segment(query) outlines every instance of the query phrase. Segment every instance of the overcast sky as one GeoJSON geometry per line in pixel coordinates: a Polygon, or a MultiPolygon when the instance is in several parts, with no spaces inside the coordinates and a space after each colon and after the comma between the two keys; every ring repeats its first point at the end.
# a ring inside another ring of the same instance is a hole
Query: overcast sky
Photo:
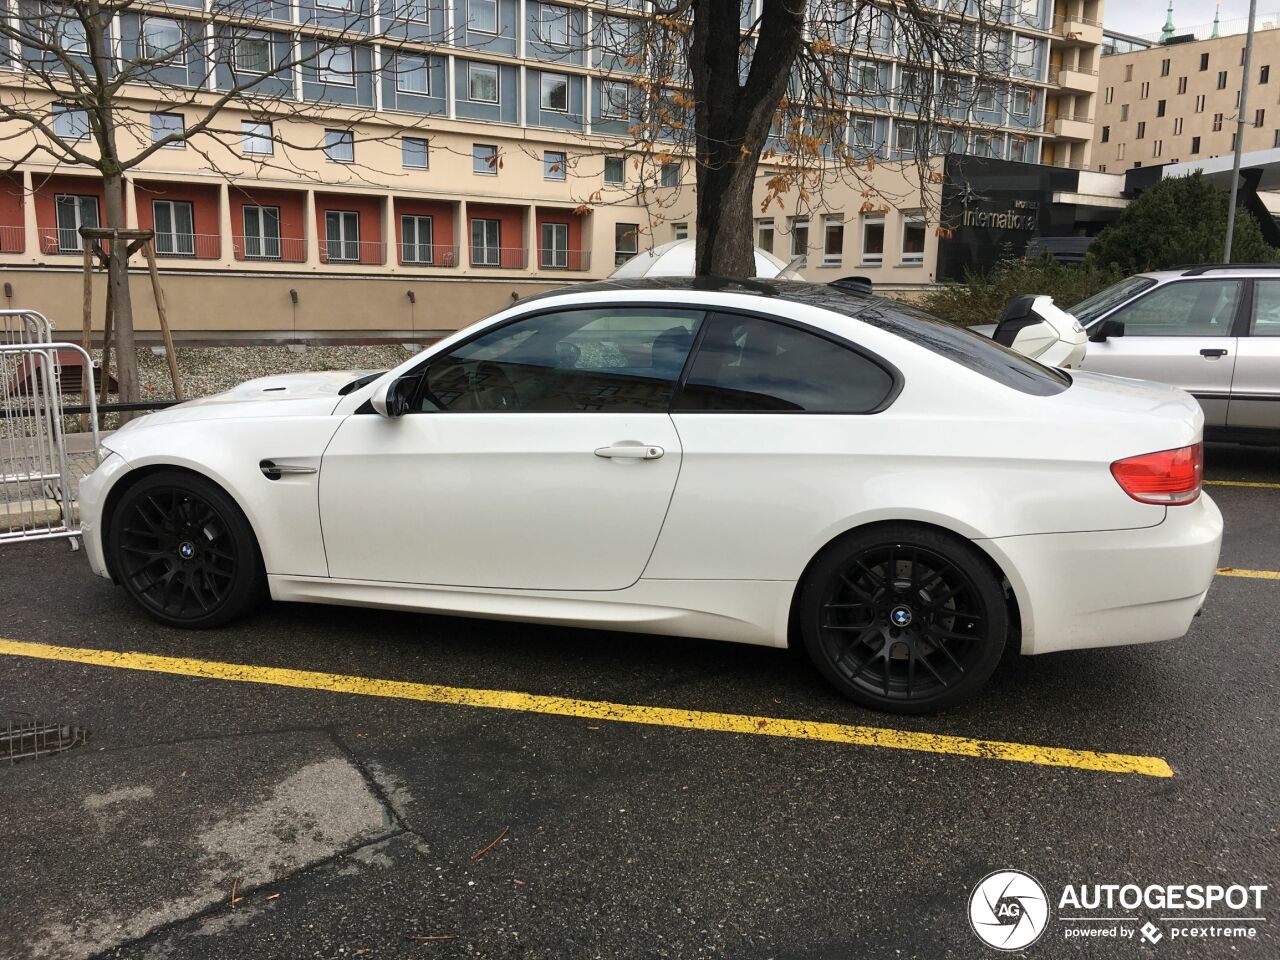
{"type": "MultiPolygon", "coordinates": [[[[1106,28],[1140,36],[1159,32],[1164,24],[1169,0],[1103,0],[1104,21],[1106,28]]],[[[1215,8],[1214,0],[1174,0],[1174,24],[1179,33],[1213,22],[1215,8]]],[[[1239,19],[1244,20],[1248,14],[1248,0],[1223,0],[1221,7],[1222,22],[1239,19]]],[[[1258,9],[1259,16],[1273,14],[1280,9],[1280,0],[1259,0],[1258,9]]]]}

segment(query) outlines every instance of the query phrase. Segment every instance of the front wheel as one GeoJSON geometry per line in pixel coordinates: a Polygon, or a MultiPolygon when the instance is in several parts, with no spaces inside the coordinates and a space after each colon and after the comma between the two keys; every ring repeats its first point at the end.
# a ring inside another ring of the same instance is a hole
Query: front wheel
{"type": "Polygon", "coordinates": [[[854,533],[828,548],[808,573],[801,590],[801,625],[804,644],[815,665],[841,693],[870,708],[899,713],[923,713],[942,709],[978,691],[999,664],[1008,632],[1008,614],[1000,578],[976,547],[961,539],[936,530],[896,524],[854,533]]]}
{"type": "Polygon", "coordinates": [[[143,478],[123,494],[111,514],[108,541],[112,570],[134,600],[155,620],[171,626],[200,629],[222,625],[244,614],[260,597],[264,580],[254,532],[240,509],[220,487],[203,477],[179,471],[162,471],[143,478]]]}

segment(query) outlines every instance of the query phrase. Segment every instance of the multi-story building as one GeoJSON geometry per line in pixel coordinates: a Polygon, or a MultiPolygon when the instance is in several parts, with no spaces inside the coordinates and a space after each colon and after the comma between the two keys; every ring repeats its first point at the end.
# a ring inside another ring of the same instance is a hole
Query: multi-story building
{"type": "MultiPolygon", "coordinates": [[[[1101,172],[1120,172],[1137,167],[1209,159],[1234,153],[1243,80],[1245,35],[1236,34],[1158,45],[1103,57],[1100,78],[1102,91],[1093,146],[1093,167],[1101,172]]],[[[1280,30],[1271,29],[1255,32],[1243,148],[1246,153],[1280,146],[1280,30]]]]}
{"type": "MultiPolygon", "coordinates": [[[[275,81],[274,94],[316,109],[273,116],[236,106],[219,117],[214,148],[176,145],[157,151],[129,174],[125,203],[131,224],[155,230],[169,317],[180,335],[365,334],[424,337],[457,327],[515,298],[574,280],[606,277],[619,262],[652,245],[694,234],[693,168],[687,156],[661,166],[642,198],[635,189],[638,172],[612,53],[568,42],[641,10],[642,0],[554,4],[535,0],[450,0],[442,5],[368,0],[298,0],[310,15],[330,6],[369,16],[369,29],[338,56],[275,81]]],[[[891,94],[849,107],[848,145],[882,162],[865,174],[866,184],[838,184],[827,191],[816,209],[799,209],[791,194],[756,220],[756,241],[816,280],[863,273],[887,288],[923,287],[935,280],[941,183],[925,185],[906,161],[925,148],[899,100],[924,71],[942,94],[946,78],[935,66],[904,62],[889,19],[856,53],[891,94]]],[[[952,105],[929,153],[960,153],[1083,169],[1089,162],[1102,0],[984,0],[983,20],[999,24],[988,43],[1006,53],[1010,80],[983,84],[959,114],[952,105]]],[[[81,225],[102,221],[103,189],[93,172],[31,156],[0,178],[0,277],[10,306],[35,306],[73,328],[80,314],[81,225]]],[[[149,34],[202,31],[213,59],[219,31],[201,0],[175,0],[116,17],[112,26],[116,57],[131,57],[149,34]]],[[[122,134],[141,146],[192,121],[152,85],[124,91],[144,121],[122,134]]],[[[264,6],[279,23],[243,55],[269,57],[272,43],[297,43],[298,7],[276,0],[264,6]]],[[[165,68],[165,83],[204,86],[210,99],[228,84],[226,72],[184,63],[165,68]]],[[[944,18],[971,33],[977,0],[935,0],[944,18]]],[[[20,49],[0,61],[0,97],[16,96],[22,84],[20,49]]],[[[7,154],[26,157],[37,132],[16,135],[12,121],[5,129],[7,154]]],[[[139,330],[155,326],[155,314],[143,287],[134,298],[139,330]]],[[[759,200],[773,169],[763,166],[759,200]]]]}

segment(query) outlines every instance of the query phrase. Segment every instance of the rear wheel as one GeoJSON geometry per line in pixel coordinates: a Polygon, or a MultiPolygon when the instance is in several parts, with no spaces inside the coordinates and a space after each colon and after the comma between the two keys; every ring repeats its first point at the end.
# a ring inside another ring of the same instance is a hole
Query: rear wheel
{"type": "Polygon", "coordinates": [[[921,713],[942,709],[972,694],[985,683],[1000,661],[1008,630],[1008,615],[1000,579],[977,548],[965,541],[936,530],[896,523],[852,534],[828,548],[811,569],[801,589],[801,625],[805,647],[816,666],[841,693],[871,708],[900,713],[921,713]]]}
{"type": "Polygon", "coordinates": [[[238,506],[220,487],[203,477],[179,471],[162,471],[143,478],[122,495],[111,516],[108,547],[117,579],[151,617],[168,625],[200,629],[221,625],[245,613],[259,598],[264,580],[254,532],[238,506]]]}

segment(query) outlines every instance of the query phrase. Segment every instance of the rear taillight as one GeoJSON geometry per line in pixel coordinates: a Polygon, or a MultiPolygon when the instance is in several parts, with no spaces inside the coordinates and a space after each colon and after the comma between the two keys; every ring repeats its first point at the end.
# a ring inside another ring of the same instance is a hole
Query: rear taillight
{"type": "Polygon", "coordinates": [[[1185,447],[1141,455],[1116,461],[1111,466],[1111,472],[1121,487],[1132,499],[1145,503],[1163,505],[1180,505],[1192,503],[1200,496],[1203,470],[1203,448],[1201,442],[1185,447]]]}

